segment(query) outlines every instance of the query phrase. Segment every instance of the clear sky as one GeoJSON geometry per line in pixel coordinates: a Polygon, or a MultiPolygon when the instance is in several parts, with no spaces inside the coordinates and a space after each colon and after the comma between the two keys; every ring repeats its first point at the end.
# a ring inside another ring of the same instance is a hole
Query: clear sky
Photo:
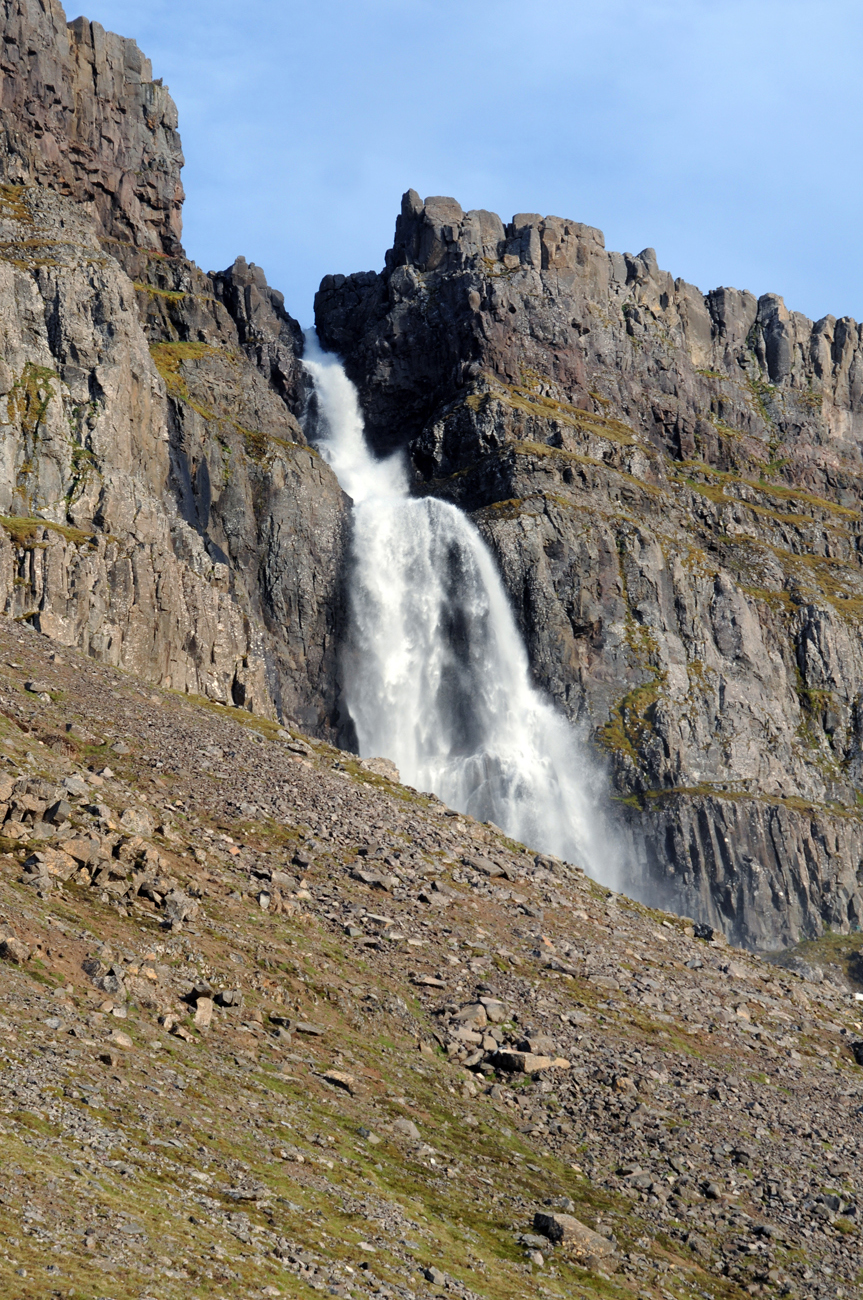
{"type": "Polygon", "coordinates": [[[222,269],[240,253],[261,265],[302,324],[311,323],[313,294],[324,273],[381,269],[403,190],[455,196],[463,206],[495,210],[506,220],[518,210],[569,217],[603,229],[609,249],[634,252],[653,245],[662,267],[706,290],[721,285],[782,294],[788,306],[816,319],[829,313],[863,318],[863,260],[861,254],[863,4],[855,0],[468,0],[88,0],[87,17],[139,42],[177,101],[186,162],[185,245],[204,270],[222,269]]]}

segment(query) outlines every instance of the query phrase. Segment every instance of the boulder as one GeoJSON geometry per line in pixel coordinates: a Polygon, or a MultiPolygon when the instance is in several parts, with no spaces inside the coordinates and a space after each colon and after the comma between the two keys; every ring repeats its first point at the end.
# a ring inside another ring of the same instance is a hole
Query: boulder
{"type": "Polygon", "coordinates": [[[478,1002],[466,1005],[457,1012],[454,1019],[459,1022],[470,1025],[475,1028],[484,1028],[488,1022],[488,1017],[486,1009],[483,1004],[478,1002]]]}
{"type": "Polygon", "coordinates": [[[533,1224],[535,1230],[561,1249],[570,1257],[589,1266],[606,1260],[613,1255],[614,1248],[611,1242],[569,1214],[540,1211],[535,1213],[533,1224]]]}
{"type": "Polygon", "coordinates": [[[492,1059],[495,1066],[508,1073],[520,1073],[531,1074],[540,1072],[553,1068],[556,1060],[551,1056],[539,1055],[523,1050],[506,1048],[495,1052],[492,1059]]]}
{"type": "Polygon", "coordinates": [[[380,776],[396,784],[400,783],[400,774],[398,768],[391,760],[381,757],[373,757],[362,761],[360,765],[363,769],[380,776]]]}
{"type": "Polygon", "coordinates": [[[0,941],[0,959],[16,964],[24,964],[30,959],[31,953],[29,947],[15,936],[10,934],[0,941]]]}
{"type": "Polygon", "coordinates": [[[421,1135],[419,1130],[413,1121],[402,1117],[395,1120],[392,1126],[393,1132],[400,1136],[408,1138],[415,1141],[421,1141],[421,1135]]]}

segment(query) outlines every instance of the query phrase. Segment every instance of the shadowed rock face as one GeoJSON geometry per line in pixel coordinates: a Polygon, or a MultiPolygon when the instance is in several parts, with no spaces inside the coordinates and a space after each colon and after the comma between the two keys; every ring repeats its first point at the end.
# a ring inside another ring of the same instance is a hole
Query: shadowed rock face
{"type": "Polygon", "coordinates": [[[304,402],[300,329],[259,269],[240,258],[227,271],[208,277],[186,259],[181,246],[182,161],[174,104],[136,45],[80,18],[68,25],[57,3],[8,0],[0,6],[3,130],[0,140],[0,458],[0,603],[7,614],[28,619],[52,637],[160,683],[261,712],[294,718],[310,731],[329,734],[337,717],[336,650],[341,622],[341,575],[346,503],[333,474],[308,446],[296,418],[304,402]]]}
{"type": "Polygon", "coordinates": [[[417,486],[469,509],[497,558],[527,642],[536,680],[571,718],[585,726],[606,758],[632,843],[633,888],[720,926],[740,941],[770,946],[832,926],[847,930],[861,924],[863,692],[861,526],[863,411],[863,338],[856,322],[828,317],[814,324],[776,298],[722,288],[706,294],[660,270],[652,249],[635,256],[606,252],[601,232],[568,220],[520,213],[507,225],[488,212],[463,212],[455,200],[405,195],[384,272],[325,278],[315,304],[323,344],[344,354],[378,449],[407,448],[417,486]]]}

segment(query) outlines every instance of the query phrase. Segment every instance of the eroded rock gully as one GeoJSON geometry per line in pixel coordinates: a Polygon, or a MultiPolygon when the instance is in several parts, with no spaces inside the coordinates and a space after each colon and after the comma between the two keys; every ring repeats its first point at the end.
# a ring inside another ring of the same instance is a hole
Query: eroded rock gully
{"type": "Polygon", "coordinates": [[[7,615],[27,619],[54,638],[166,685],[293,718],[326,735],[338,711],[334,651],[340,623],[345,500],[333,476],[307,444],[295,416],[303,401],[299,328],[259,269],[240,259],[225,272],[208,277],[186,259],[181,246],[182,162],[175,106],[136,45],[80,18],[68,25],[58,4],[10,0],[0,8],[3,130],[0,147],[0,510],[7,521],[0,539],[0,600],[7,615]]]}
{"type": "Polygon", "coordinates": [[[384,272],[325,278],[315,302],[323,344],[340,352],[360,389],[371,435],[380,450],[404,445],[415,469],[416,489],[453,500],[471,513],[495,553],[527,641],[536,680],[574,720],[584,725],[607,760],[632,840],[634,890],[646,876],[663,904],[709,919],[746,942],[770,946],[828,926],[857,929],[862,914],[860,801],[863,578],[860,523],[863,344],[856,322],[828,317],[814,325],[775,298],[720,288],[708,295],[660,270],[652,249],[635,256],[606,252],[600,232],[574,222],[520,213],[506,227],[492,212],[464,212],[454,200],[407,193],[384,272]]]}

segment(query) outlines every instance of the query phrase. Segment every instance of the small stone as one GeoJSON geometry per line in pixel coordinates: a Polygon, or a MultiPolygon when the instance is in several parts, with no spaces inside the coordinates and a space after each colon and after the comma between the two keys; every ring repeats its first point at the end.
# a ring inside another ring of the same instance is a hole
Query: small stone
{"type": "Polygon", "coordinates": [[[86,781],[80,775],[72,773],[63,778],[62,784],[64,789],[75,798],[86,797],[90,794],[90,788],[86,781]]]}
{"type": "Polygon", "coordinates": [[[55,825],[60,825],[67,821],[72,813],[72,808],[68,801],[64,799],[60,799],[51,804],[43,815],[43,821],[55,825]]]}
{"type": "Polygon", "coordinates": [[[443,1287],[446,1283],[446,1275],[434,1265],[423,1269],[422,1274],[425,1279],[435,1286],[443,1287]]]}
{"type": "Polygon", "coordinates": [[[209,1029],[211,1026],[215,1004],[212,998],[207,996],[202,996],[197,998],[194,1018],[194,1022],[197,1028],[203,1030],[209,1029]]]}
{"type": "Polygon", "coordinates": [[[327,1032],[325,1027],[306,1022],[297,1022],[293,1027],[296,1032],[310,1036],[322,1036],[327,1032]]]}
{"type": "Polygon", "coordinates": [[[140,809],[128,808],[121,813],[119,821],[120,828],[131,834],[147,837],[152,836],[155,826],[155,819],[150,813],[140,809]]]}
{"type": "Polygon", "coordinates": [[[486,997],[478,999],[485,1009],[486,1015],[489,1022],[493,1024],[500,1024],[507,1020],[508,1016],[507,1009],[504,1003],[498,1000],[486,997]]]}
{"type": "Polygon", "coordinates": [[[455,1020],[465,1024],[469,1024],[478,1029],[484,1027],[488,1023],[488,1019],[485,1007],[480,1003],[473,1003],[462,1007],[460,1011],[455,1014],[455,1020]]]}
{"type": "Polygon", "coordinates": [[[694,1232],[689,1232],[685,1240],[688,1246],[697,1254],[705,1260],[709,1260],[712,1255],[712,1248],[708,1240],[699,1234],[694,1232]]]}
{"type": "Polygon", "coordinates": [[[421,1140],[421,1135],[416,1125],[411,1120],[401,1117],[394,1121],[392,1126],[394,1133],[398,1134],[409,1139],[417,1141],[421,1140]]]}
{"type": "Polygon", "coordinates": [[[365,884],[388,892],[397,887],[399,882],[397,878],[391,875],[354,868],[350,873],[353,878],[365,884]]]}
{"type": "Polygon", "coordinates": [[[118,1047],[128,1050],[132,1049],[134,1045],[133,1039],[125,1032],[118,1030],[114,1030],[111,1035],[111,1043],[118,1047]]]}

